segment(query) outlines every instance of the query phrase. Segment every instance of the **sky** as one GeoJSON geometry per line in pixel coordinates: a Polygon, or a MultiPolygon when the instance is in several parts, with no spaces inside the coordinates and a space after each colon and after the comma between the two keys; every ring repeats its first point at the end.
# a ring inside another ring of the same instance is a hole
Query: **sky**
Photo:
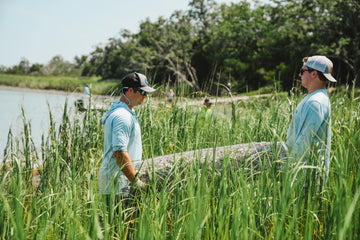
{"type": "MultiPolygon", "coordinates": [[[[189,10],[188,4],[190,0],[60,0],[56,1],[46,0],[0,0],[0,66],[10,67],[19,64],[22,58],[26,58],[32,64],[36,63],[47,64],[55,55],[60,55],[67,61],[74,62],[74,56],[89,55],[98,44],[107,44],[109,38],[114,37],[120,37],[120,33],[121,29],[126,29],[133,33],[138,33],[140,23],[148,18],[152,21],[156,21],[161,16],[167,18],[176,10],[189,10]]],[[[240,2],[235,0],[215,0],[219,3],[223,3],[240,2]]]]}

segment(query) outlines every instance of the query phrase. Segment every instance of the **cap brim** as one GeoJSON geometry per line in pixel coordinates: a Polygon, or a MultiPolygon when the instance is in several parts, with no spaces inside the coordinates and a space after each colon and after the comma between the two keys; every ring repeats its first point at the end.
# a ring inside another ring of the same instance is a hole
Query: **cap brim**
{"type": "Polygon", "coordinates": [[[145,91],[148,92],[154,92],[157,90],[153,88],[148,86],[144,86],[146,87],[140,87],[140,89],[145,91]]]}
{"type": "Polygon", "coordinates": [[[337,80],[330,74],[324,74],[325,77],[331,82],[337,82],[337,80]]]}

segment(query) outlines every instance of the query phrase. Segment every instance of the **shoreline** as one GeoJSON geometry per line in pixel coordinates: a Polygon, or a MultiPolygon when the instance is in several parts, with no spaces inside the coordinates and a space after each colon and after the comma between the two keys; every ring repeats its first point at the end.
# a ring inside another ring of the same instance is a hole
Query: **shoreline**
{"type": "MultiPolygon", "coordinates": [[[[9,86],[4,85],[0,85],[0,90],[9,91],[31,92],[48,94],[69,95],[76,96],[80,98],[84,97],[84,93],[74,92],[69,92],[58,90],[47,89],[25,88],[9,86]]],[[[251,98],[258,98],[270,96],[272,94],[258,94],[260,95],[246,96],[221,97],[212,96],[211,98],[214,100],[214,104],[220,103],[231,103],[232,101],[247,100],[251,98]]],[[[92,95],[92,99],[96,102],[104,102],[102,101],[109,102],[116,101],[118,98],[118,96],[92,95]]],[[[191,105],[203,105],[203,99],[190,99],[181,97],[181,103],[191,105]]],[[[151,98],[155,103],[164,102],[166,103],[166,99],[164,100],[161,98],[151,98]]]]}
{"type": "MultiPolygon", "coordinates": [[[[10,91],[28,93],[52,94],[54,95],[73,96],[77,97],[80,99],[87,97],[81,92],[74,92],[58,90],[48,89],[27,88],[8,86],[4,85],[0,85],[0,91],[10,91]]],[[[117,97],[113,97],[104,95],[94,95],[96,94],[92,95],[92,99],[96,102],[101,102],[106,101],[106,102],[110,101],[114,101],[117,97]]]]}
{"type": "Polygon", "coordinates": [[[59,90],[45,89],[27,88],[17,87],[2,85],[0,85],[0,90],[12,91],[29,92],[45,93],[50,94],[71,95],[69,94],[74,95],[82,96],[84,94],[77,92],[68,92],[59,90]]]}

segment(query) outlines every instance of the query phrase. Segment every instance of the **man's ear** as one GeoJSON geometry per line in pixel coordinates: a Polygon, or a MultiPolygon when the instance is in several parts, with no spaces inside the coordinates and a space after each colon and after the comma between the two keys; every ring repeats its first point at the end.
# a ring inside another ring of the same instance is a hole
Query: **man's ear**
{"type": "Polygon", "coordinates": [[[314,78],[318,77],[318,72],[315,70],[311,72],[311,73],[314,78]]]}

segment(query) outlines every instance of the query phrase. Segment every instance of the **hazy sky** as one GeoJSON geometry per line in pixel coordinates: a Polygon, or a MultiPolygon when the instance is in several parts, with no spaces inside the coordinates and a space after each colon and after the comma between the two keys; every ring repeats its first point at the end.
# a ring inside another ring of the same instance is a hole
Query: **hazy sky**
{"type": "MultiPolygon", "coordinates": [[[[60,0],[56,1],[48,0],[0,0],[0,65],[8,67],[18,64],[23,57],[29,60],[31,64],[36,63],[46,64],[56,55],[60,55],[66,60],[73,62],[74,57],[89,53],[93,51],[95,46],[99,44],[107,44],[109,37],[119,37],[119,33],[121,29],[128,29],[133,33],[137,33],[140,22],[146,20],[147,16],[152,21],[156,21],[158,17],[162,16],[167,18],[176,10],[188,10],[188,0],[60,0]]],[[[223,3],[238,2],[237,0],[217,0],[218,3],[223,3]]]]}

